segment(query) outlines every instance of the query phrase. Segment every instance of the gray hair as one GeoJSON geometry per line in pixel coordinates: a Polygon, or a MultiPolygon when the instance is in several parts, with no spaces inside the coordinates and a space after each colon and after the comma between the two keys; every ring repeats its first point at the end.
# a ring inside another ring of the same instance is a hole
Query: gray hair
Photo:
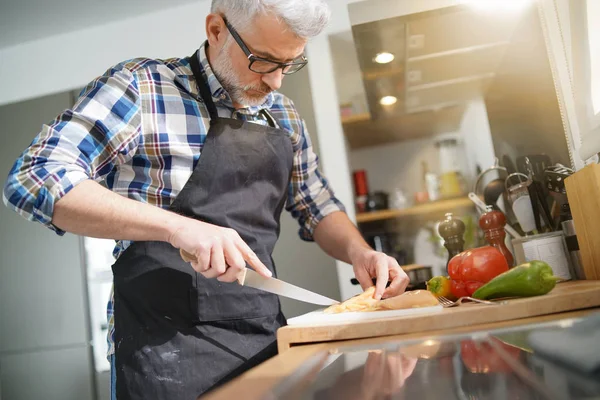
{"type": "Polygon", "coordinates": [[[305,39],[309,39],[318,35],[325,27],[328,23],[330,18],[330,11],[328,6],[324,0],[212,0],[212,5],[211,12],[224,15],[235,28],[241,31],[251,27],[252,22],[257,15],[263,14],[272,13],[282,20],[297,36],[305,39]]]}

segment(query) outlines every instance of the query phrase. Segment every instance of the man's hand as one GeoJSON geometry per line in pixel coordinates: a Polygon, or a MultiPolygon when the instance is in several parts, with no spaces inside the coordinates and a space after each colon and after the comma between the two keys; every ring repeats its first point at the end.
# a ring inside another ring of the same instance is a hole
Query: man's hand
{"type": "Polygon", "coordinates": [[[273,275],[244,241],[235,230],[214,225],[188,218],[169,238],[169,242],[175,247],[181,249],[194,256],[195,260],[191,261],[192,268],[207,278],[214,278],[223,282],[234,282],[245,268],[246,262],[261,275],[268,277],[273,275]]]}
{"type": "Polygon", "coordinates": [[[369,248],[362,248],[357,250],[351,255],[351,259],[355,275],[364,290],[372,286],[372,278],[377,278],[376,287],[374,298],[378,300],[382,298],[393,297],[404,292],[409,283],[409,279],[407,275],[402,269],[394,258],[390,257],[383,253],[375,251],[369,248]],[[390,286],[386,290],[386,285],[391,278],[390,286]]]}

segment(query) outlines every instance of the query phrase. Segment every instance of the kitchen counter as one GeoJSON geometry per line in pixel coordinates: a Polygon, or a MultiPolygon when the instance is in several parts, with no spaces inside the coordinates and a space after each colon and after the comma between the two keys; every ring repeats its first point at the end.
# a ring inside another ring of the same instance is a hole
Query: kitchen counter
{"type": "MultiPolygon", "coordinates": [[[[560,325],[559,321],[566,322],[570,320],[584,317],[594,312],[599,312],[599,307],[582,310],[557,313],[514,320],[445,329],[433,329],[427,332],[411,333],[381,337],[350,340],[295,346],[242,375],[230,383],[201,398],[209,400],[227,400],[236,398],[251,399],[276,399],[280,398],[291,399],[317,398],[300,391],[315,390],[321,387],[324,379],[328,381],[326,388],[335,392],[337,386],[357,385],[364,389],[364,383],[378,376],[369,375],[369,359],[371,353],[379,354],[383,351],[393,355],[393,345],[402,349],[400,342],[412,344],[416,341],[426,343],[439,340],[442,344],[447,338],[456,339],[457,335],[470,335],[470,339],[484,338],[489,330],[516,329],[526,329],[532,325],[539,326],[550,324],[560,325]],[[340,370],[339,365],[333,369],[335,378],[321,377],[331,373],[332,368],[328,368],[326,373],[321,372],[327,367],[325,360],[340,353],[345,355],[346,369],[350,369],[347,362],[362,356],[361,352],[368,355],[359,360],[358,367],[350,371],[340,370]]],[[[512,363],[510,373],[533,379],[527,371],[523,372],[522,365],[512,363]]],[[[428,380],[416,374],[412,378],[411,385],[436,385],[436,381],[424,382],[428,380]]],[[[448,368],[457,369],[461,363],[448,367],[448,359],[456,359],[457,355],[461,355],[460,351],[453,350],[455,355],[445,359],[446,365],[436,364],[437,368],[444,368],[448,376],[448,368]]],[[[495,369],[507,366],[496,361],[495,369]]],[[[472,374],[477,379],[481,379],[482,375],[472,374]]],[[[575,374],[570,374],[575,380],[580,378],[575,374]]],[[[422,358],[436,358],[431,354],[422,358]]],[[[439,392],[444,389],[439,386],[435,389],[439,392]]],[[[524,353],[528,357],[534,357],[529,353],[524,353]]],[[[493,379],[501,379],[494,375],[493,379]]],[[[378,391],[379,386],[373,388],[378,391]]],[[[318,398],[332,398],[326,396],[318,398]]],[[[549,398],[542,396],[536,398],[549,398]]],[[[485,380],[490,377],[484,376],[485,380]]]]}
{"type": "Polygon", "coordinates": [[[445,309],[438,313],[409,315],[401,317],[390,318],[348,323],[335,323],[301,326],[296,325],[283,327],[278,332],[278,346],[280,354],[284,353],[294,346],[305,344],[364,338],[423,333],[507,321],[515,321],[520,319],[592,308],[600,307],[600,281],[570,281],[560,283],[547,295],[534,297],[513,299],[508,300],[508,304],[491,306],[472,303],[464,304],[458,307],[445,309]]]}

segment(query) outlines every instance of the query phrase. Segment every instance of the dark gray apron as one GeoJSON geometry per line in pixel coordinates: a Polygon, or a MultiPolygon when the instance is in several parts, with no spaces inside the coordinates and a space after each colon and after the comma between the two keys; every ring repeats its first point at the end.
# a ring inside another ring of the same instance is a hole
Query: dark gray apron
{"type": "MultiPolygon", "coordinates": [[[[206,279],[180,258],[179,250],[164,242],[135,242],[121,255],[113,266],[114,279],[116,388],[118,400],[137,399],[193,399],[210,389],[227,381],[276,354],[276,330],[285,324],[277,296],[233,283],[221,283],[214,279],[206,279]]],[[[196,52],[190,61],[202,98],[210,113],[210,127],[199,162],[185,186],[171,205],[170,210],[189,217],[236,230],[267,267],[275,274],[275,268],[271,255],[279,235],[279,220],[285,201],[292,169],[293,151],[289,134],[275,127],[271,114],[266,113],[272,127],[233,119],[219,117],[205,78],[201,72],[196,52]]]]}

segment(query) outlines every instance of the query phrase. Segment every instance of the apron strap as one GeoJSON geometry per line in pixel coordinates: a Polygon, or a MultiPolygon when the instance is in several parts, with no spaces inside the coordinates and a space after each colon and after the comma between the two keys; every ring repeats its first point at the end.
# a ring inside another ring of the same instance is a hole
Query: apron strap
{"type": "Polygon", "coordinates": [[[212,95],[205,77],[204,73],[203,73],[198,60],[199,58],[199,49],[190,57],[190,62],[191,68],[198,85],[201,96],[204,102],[208,109],[211,120],[215,120],[218,118],[218,114],[217,109],[212,99],[212,95]]]}

